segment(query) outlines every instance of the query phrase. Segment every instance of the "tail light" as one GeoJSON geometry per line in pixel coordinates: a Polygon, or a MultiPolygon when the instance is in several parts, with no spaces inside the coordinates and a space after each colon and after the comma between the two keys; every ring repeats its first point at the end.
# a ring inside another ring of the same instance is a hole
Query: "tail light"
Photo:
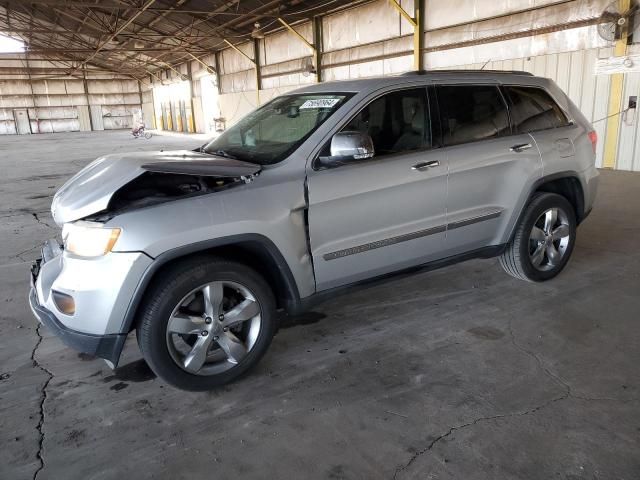
{"type": "Polygon", "coordinates": [[[598,138],[597,133],[594,131],[590,131],[588,134],[589,139],[591,142],[594,153],[596,153],[597,142],[598,138]]]}

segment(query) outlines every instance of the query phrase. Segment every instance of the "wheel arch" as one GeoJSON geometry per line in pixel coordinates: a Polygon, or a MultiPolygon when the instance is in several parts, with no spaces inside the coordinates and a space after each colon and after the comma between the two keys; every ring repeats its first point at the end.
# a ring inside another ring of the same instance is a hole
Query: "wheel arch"
{"type": "Polygon", "coordinates": [[[576,220],[578,225],[586,216],[585,207],[584,188],[579,179],[578,173],[574,171],[566,171],[545,176],[538,179],[531,185],[529,192],[517,215],[516,220],[511,227],[507,239],[507,243],[512,239],[526,209],[534,195],[539,192],[555,193],[565,197],[574,208],[576,215],[576,220]]]}
{"type": "Polygon", "coordinates": [[[144,296],[152,282],[162,271],[188,258],[205,254],[213,254],[248,265],[262,275],[273,290],[277,306],[287,311],[294,311],[300,306],[300,297],[294,277],[281,252],[272,241],[263,235],[255,234],[242,234],[199,242],[175,248],[156,257],[150,267],[146,270],[133,295],[122,324],[121,332],[126,333],[131,332],[135,326],[136,317],[144,296]]]}
{"type": "Polygon", "coordinates": [[[585,202],[584,189],[580,180],[576,172],[565,172],[544,177],[537,181],[531,194],[538,192],[545,192],[558,194],[566,198],[573,207],[576,217],[577,225],[585,218],[585,202]]]}

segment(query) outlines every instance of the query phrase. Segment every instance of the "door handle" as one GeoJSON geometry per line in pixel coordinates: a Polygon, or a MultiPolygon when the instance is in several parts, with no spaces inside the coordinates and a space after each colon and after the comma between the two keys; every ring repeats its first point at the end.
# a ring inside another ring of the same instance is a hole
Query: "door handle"
{"type": "Polygon", "coordinates": [[[424,171],[429,169],[430,168],[436,167],[440,165],[440,162],[437,160],[432,160],[434,161],[422,162],[418,163],[412,166],[411,169],[417,171],[424,171]]]}
{"type": "Polygon", "coordinates": [[[528,149],[532,148],[532,146],[530,143],[527,143],[523,144],[518,144],[511,147],[510,150],[512,152],[521,152],[528,149]]]}

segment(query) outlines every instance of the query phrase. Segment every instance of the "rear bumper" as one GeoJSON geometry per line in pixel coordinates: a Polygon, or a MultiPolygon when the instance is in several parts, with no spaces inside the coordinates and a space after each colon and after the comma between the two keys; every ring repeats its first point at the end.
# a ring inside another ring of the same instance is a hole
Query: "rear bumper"
{"type": "Polygon", "coordinates": [[[80,332],[68,328],[59,321],[52,312],[38,303],[35,287],[32,286],[29,295],[29,303],[32,311],[38,320],[62,340],[64,344],[75,350],[108,360],[115,366],[117,364],[119,357],[127,336],[126,334],[94,335],[80,332]]]}

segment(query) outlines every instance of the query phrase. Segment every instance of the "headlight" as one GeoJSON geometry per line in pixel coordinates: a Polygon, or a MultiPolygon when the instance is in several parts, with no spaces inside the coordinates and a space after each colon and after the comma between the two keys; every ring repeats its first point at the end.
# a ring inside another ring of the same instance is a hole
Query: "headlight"
{"type": "Polygon", "coordinates": [[[104,255],[112,250],[121,232],[121,228],[104,228],[99,224],[94,224],[87,222],[79,222],[72,224],[65,224],[62,232],[65,249],[69,252],[82,257],[96,257],[104,255]]]}

